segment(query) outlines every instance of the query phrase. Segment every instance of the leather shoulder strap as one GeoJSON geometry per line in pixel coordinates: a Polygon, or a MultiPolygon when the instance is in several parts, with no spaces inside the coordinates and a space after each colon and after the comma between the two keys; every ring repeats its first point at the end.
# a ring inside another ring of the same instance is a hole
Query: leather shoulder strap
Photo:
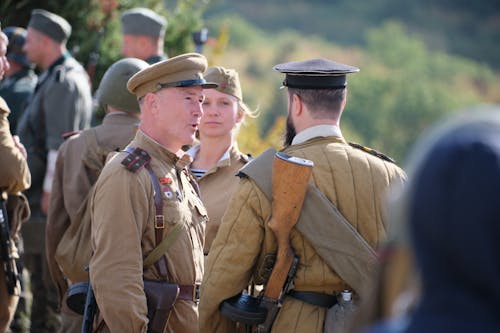
{"type": "MultiPolygon", "coordinates": [[[[123,159],[121,163],[128,170],[135,173],[136,172],[143,167],[147,170],[153,185],[154,191],[155,215],[154,227],[155,229],[155,239],[156,247],[153,251],[157,249],[162,244],[163,234],[163,230],[165,226],[163,211],[163,203],[161,193],[162,193],[159,182],[150,165],[151,157],[145,150],[138,148],[126,147],[124,151],[129,154],[123,159]]],[[[166,258],[162,252],[159,256],[156,253],[154,257],[147,256],[149,266],[149,260],[157,259],[153,261],[162,277],[167,278],[167,267],[166,258]]]]}

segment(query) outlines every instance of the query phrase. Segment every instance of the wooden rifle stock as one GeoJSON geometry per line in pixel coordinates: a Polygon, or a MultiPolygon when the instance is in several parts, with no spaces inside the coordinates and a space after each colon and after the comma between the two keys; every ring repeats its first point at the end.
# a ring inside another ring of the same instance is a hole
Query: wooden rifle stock
{"type": "Polygon", "coordinates": [[[307,188],[313,165],[312,161],[290,156],[277,151],[273,162],[272,181],[272,215],[268,225],[275,235],[278,245],[276,261],[264,291],[264,296],[271,299],[278,300],[280,297],[294,258],[294,253],[290,243],[290,234],[292,229],[298,221],[307,188]]]}

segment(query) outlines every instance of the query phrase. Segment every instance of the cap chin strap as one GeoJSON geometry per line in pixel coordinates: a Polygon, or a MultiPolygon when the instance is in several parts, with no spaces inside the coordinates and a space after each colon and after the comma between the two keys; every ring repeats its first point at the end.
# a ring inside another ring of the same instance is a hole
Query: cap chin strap
{"type": "Polygon", "coordinates": [[[186,80],[168,83],[158,83],[156,86],[158,91],[159,90],[164,88],[175,87],[182,87],[197,86],[206,84],[206,80],[204,79],[197,79],[193,80],[186,80]]]}

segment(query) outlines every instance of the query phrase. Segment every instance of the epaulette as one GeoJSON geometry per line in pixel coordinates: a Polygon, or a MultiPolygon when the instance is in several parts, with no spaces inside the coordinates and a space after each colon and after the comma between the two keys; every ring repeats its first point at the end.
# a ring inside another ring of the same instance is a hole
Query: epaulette
{"type": "Polygon", "coordinates": [[[71,137],[75,135],[80,133],[82,131],[78,130],[73,131],[67,132],[62,134],[62,138],[65,140],[66,140],[71,137]]]}
{"type": "Polygon", "coordinates": [[[388,156],[374,149],[367,147],[361,145],[357,143],[349,142],[349,144],[350,146],[361,150],[375,156],[384,160],[392,163],[396,163],[395,160],[388,156]]]}
{"type": "Polygon", "coordinates": [[[150,156],[147,152],[140,148],[134,148],[124,150],[129,154],[122,160],[121,164],[125,166],[126,169],[134,173],[142,167],[151,160],[150,156]]]}

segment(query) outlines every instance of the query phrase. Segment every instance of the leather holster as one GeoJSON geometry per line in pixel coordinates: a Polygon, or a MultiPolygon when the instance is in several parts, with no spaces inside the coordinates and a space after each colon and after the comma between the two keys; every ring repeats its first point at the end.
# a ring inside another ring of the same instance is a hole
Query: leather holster
{"type": "Polygon", "coordinates": [[[148,328],[148,333],[163,333],[169,319],[171,310],[179,294],[180,290],[179,285],[170,283],[163,281],[144,280],[144,289],[147,300],[148,316],[149,321],[148,328]]]}

